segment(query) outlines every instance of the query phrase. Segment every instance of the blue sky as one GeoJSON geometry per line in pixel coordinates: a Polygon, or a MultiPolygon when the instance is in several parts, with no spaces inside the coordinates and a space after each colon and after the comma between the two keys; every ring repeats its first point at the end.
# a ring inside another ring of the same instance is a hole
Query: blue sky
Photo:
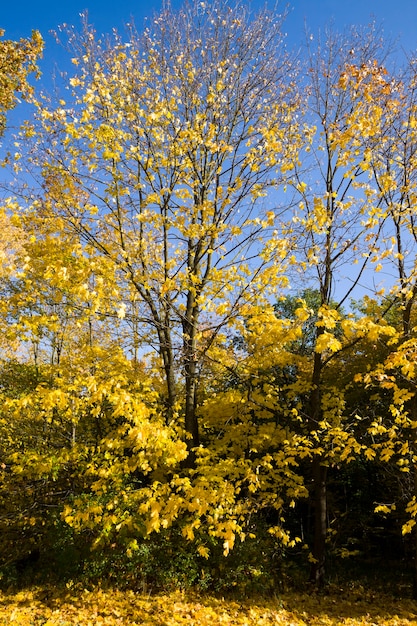
{"type": "MultiPolygon", "coordinates": [[[[87,8],[90,19],[98,32],[109,32],[114,27],[121,30],[124,24],[133,18],[139,29],[145,16],[150,16],[161,8],[162,0],[3,0],[0,12],[0,27],[6,29],[6,36],[13,39],[30,35],[32,29],[39,29],[47,42],[46,58],[59,54],[48,32],[63,23],[77,26],[80,22],[79,14],[87,8]]],[[[337,29],[341,29],[350,24],[368,24],[373,15],[383,26],[386,34],[397,39],[399,44],[409,51],[417,49],[417,0],[293,0],[289,2],[292,10],[286,24],[289,43],[294,44],[302,41],[305,21],[313,32],[332,20],[337,29]]],[[[252,4],[255,8],[264,4],[263,0],[252,0],[252,4]]],[[[181,4],[180,0],[171,0],[174,7],[181,4]]],[[[287,4],[286,0],[277,4],[284,9],[287,4]]]]}

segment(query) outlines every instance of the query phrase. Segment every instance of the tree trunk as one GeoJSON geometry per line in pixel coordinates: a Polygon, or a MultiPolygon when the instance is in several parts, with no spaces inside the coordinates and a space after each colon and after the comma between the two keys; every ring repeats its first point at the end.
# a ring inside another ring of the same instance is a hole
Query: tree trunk
{"type": "Polygon", "coordinates": [[[187,435],[187,439],[188,455],[186,463],[186,467],[193,467],[195,464],[195,450],[199,445],[199,435],[198,420],[196,414],[196,361],[193,359],[189,359],[185,364],[185,428],[187,435]]]}
{"type": "MultiPolygon", "coordinates": [[[[411,332],[411,317],[412,307],[415,301],[415,297],[417,286],[414,286],[413,291],[413,297],[407,300],[403,298],[403,312],[402,316],[404,337],[404,341],[410,338],[411,332]]],[[[417,526],[413,529],[414,537],[413,573],[413,596],[414,600],[417,600],[417,526]]],[[[410,414],[414,423],[417,418],[417,388],[412,384],[409,389],[414,392],[414,394],[410,403],[410,414]]],[[[402,258],[399,258],[399,272],[401,283],[405,285],[406,279],[402,258]]],[[[417,499],[417,466],[414,464],[414,495],[417,499]]],[[[399,252],[402,248],[398,228],[397,229],[397,239],[399,252]]],[[[414,442],[412,445],[414,456],[416,455],[417,448],[414,442]]],[[[413,439],[415,442],[415,437],[413,439]]]]}
{"type": "Polygon", "coordinates": [[[200,444],[199,436],[198,419],[196,413],[197,397],[196,399],[197,383],[197,372],[196,337],[198,313],[198,308],[196,304],[194,294],[189,292],[187,299],[187,307],[183,323],[183,341],[184,363],[185,387],[185,396],[184,417],[185,429],[187,436],[187,445],[189,454],[185,463],[186,467],[193,467],[195,463],[195,450],[200,444]]]}
{"type": "Polygon", "coordinates": [[[174,411],[176,400],[176,385],[174,365],[174,359],[171,339],[170,328],[164,328],[161,332],[158,328],[158,336],[160,345],[159,350],[160,356],[162,357],[166,383],[166,390],[167,394],[166,401],[165,417],[167,424],[171,421],[174,411]]]}
{"type": "MultiPolygon", "coordinates": [[[[321,454],[314,456],[312,467],[313,489],[314,533],[314,537],[312,555],[314,560],[312,564],[310,575],[310,581],[314,583],[317,587],[323,586],[325,578],[326,552],[327,520],[327,495],[326,491],[327,483],[327,468],[324,464],[324,460],[321,454]]],[[[312,378],[313,387],[310,397],[310,426],[311,430],[316,430],[322,418],[321,399],[321,378],[323,366],[321,354],[316,352],[314,355],[314,362],[312,378]]],[[[317,337],[323,332],[321,327],[317,329],[317,337]]]]}
{"type": "Polygon", "coordinates": [[[312,553],[314,561],[311,568],[310,579],[317,587],[322,587],[325,581],[326,565],[326,546],[327,524],[327,467],[323,465],[321,457],[317,456],[313,461],[314,500],[314,540],[312,553]]]}
{"type": "MultiPolygon", "coordinates": [[[[413,566],[413,599],[417,601],[417,525],[413,528],[414,538],[414,543],[413,566]]],[[[411,412],[413,420],[415,421],[417,416],[417,391],[414,390],[415,394],[411,400],[411,412]]],[[[415,464],[413,469],[414,475],[414,495],[417,499],[417,467],[415,464]]],[[[415,457],[417,451],[417,447],[414,442],[412,449],[415,457]]]]}
{"type": "MultiPolygon", "coordinates": [[[[417,526],[415,526],[414,531],[414,549],[413,570],[413,599],[417,601],[417,526]]],[[[414,466],[414,493],[417,498],[417,468],[414,466]]]]}

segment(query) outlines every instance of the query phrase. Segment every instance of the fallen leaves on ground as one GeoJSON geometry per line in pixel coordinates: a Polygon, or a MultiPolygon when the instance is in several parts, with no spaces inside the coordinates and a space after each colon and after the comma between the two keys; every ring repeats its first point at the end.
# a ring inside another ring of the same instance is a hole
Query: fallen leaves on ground
{"type": "Polygon", "coordinates": [[[59,626],[73,625],[96,626],[127,624],[131,626],[215,626],[219,625],[230,626],[339,626],[411,626],[417,624],[417,604],[408,599],[395,599],[391,596],[366,594],[359,591],[340,590],[329,595],[304,595],[291,593],[269,599],[237,601],[177,592],[172,594],[151,596],[131,591],[71,589],[62,590],[42,587],[16,592],[0,593],[0,624],[59,626]]]}

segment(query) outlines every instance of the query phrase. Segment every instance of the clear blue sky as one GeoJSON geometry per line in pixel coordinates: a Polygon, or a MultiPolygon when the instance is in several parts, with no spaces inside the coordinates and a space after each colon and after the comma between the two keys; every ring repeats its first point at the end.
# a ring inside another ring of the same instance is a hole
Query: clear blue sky
{"type": "MultiPolygon", "coordinates": [[[[141,27],[145,16],[150,16],[161,8],[162,0],[1,0],[0,27],[6,29],[6,36],[12,39],[30,35],[32,29],[39,29],[47,42],[46,56],[58,53],[47,33],[63,23],[77,26],[80,22],[79,14],[87,8],[91,22],[100,33],[110,31],[113,27],[120,28],[133,17],[137,27],[141,27]]],[[[292,0],[287,3],[293,8],[286,25],[290,44],[302,41],[305,21],[313,32],[332,20],[336,29],[341,29],[350,24],[368,24],[373,15],[383,26],[386,34],[399,39],[399,44],[409,51],[417,49],[417,0],[292,0]]],[[[255,8],[264,4],[263,0],[252,0],[252,4],[255,8]]],[[[180,0],[172,0],[172,4],[175,8],[181,4],[180,0]]],[[[277,4],[283,8],[287,5],[285,0],[277,4]]]]}

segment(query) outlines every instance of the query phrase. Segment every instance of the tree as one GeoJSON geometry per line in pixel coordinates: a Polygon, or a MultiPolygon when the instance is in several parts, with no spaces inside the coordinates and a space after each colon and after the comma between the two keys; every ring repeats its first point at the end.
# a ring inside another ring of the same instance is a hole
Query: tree
{"type": "MultiPolygon", "coordinates": [[[[18,102],[18,96],[30,101],[33,95],[33,88],[29,82],[29,75],[34,72],[39,77],[37,62],[43,51],[43,41],[38,31],[33,31],[31,38],[17,41],[0,39],[0,139],[6,130],[6,114],[14,108],[18,102]]],[[[16,205],[6,200],[0,211],[1,236],[0,241],[0,277],[3,281],[13,273],[13,266],[16,255],[21,251],[25,238],[23,231],[17,225],[11,221],[10,216],[16,205]]],[[[5,327],[2,333],[4,339],[7,334],[5,327]]],[[[4,36],[4,30],[0,29],[0,38],[4,36]]],[[[2,350],[7,349],[3,341],[2,350]]],[[[1,322],[5,318],[3,314],[1,322]]]]}
{"type": "MultiPolygon", "coordinates": [[[[339,36],[329,33],[324,44],[310,44],[303,100],[294,85],[296,71],[282,44],[281,19],[264,12],[253,18],[242,6],[189,4],[178,12],[165,9],[141,35],[131,26],[126,35],[100,41],[87,23],[82,33],[68,32],[75,68],[73,77],[64,77],[65,97],[58,100],[37,99],[37,118],[21,130],[28,151],[15,156],[17,176],[27,168],[37,182],[30,190],[24,177],[19,202],[10,200],[6,207],[20,236],[3,299],[4,324],[18,347],[19,363],[4,362],[3,415],[5,473],[2,493],[25,484],[42,499],[44,482],[52,479],[65,495],[57,498],[64,520],[76,529],[86,528],[97,544],[118,538],[133,551],[138,539],[177,523],[186,539],[196,540],[200,555],[207,556],[211,538],[221,539],[225,553],[251,532],[248,521],[255,510],[268,516],[271,533],[288,546],[300,541],[284,524],[298,500],[309,496],[314,513],[311,579],[319,586],[325,579],[328,475],[336,476],[339,467],[361,457],[371,463],[383,446],[368,439],[382,433],[387,451],[400,448],[396,427],[412,432],[413,421],[400,423],[413,397],[414,370],[401,395],[398,372],[404,375],[404,350],[413,351],[414,262],[405,262],[404,246],[414,241],[413,197],[413,135],[404,134],[404,121],[397,117],[404,102],[401,85],[389,77],[382,63],[386,51],[374,30],[339,36]],[[399,277],[389,294],[374,282],[374,277],[393,260],[399,277]],[[375,425],[375,416],[387,408],[388,381],[393,395],[391,424],[382,432],[375,425]],[[363,386],[377,381],[381,395],[377,410],[363,386]],[[405,175],[399,155],[410,149],[410,168],[405,175]],[[402,311],[402,337],[393,311],[402,311]],[[351,298],[356,295],[362,304],[355,308],[351,298]],[[15,378],[23,370],[21,386],[15,378]]],[[[410,104],[409,129],[414,127],[414,108],[410,104]]]]}
{"type": "MultiPolygon", "coordinates": [[[[6,113],[14,108],[18,100],[17,94],[26,99],[30,99],[33,93],[33,89],[28,81],[28,75],[33,72],[38,73],[37,61],[41,54],[43,49],[43,41],[38,31],[33,31],[31,39],[22,39],[18,42],[4,39],[0,40],[0,136],[4,133],[6,122],[6,113]]],[[[0,37],[4,36],[4,30],[0,29],[0,37]]]]}
{"type": "Polygon", "coordinates": [[[302,140],[295,115],[298,100],[290,60],[281,44],[281,20],[263,12],[253,20],[245,10],[214,4],[209,7],[190,5],[180,12],[165,11],[141,37],[131,28],[127,45],[117,35],[111,43],[99,42],[87,25],[82,35],[69,34],[78,73],[69,80],[73,93],[68,102],[51,103],[38,99],[38,120],[21,131],[30,151],[17,162],[17,174],[25,162],[39,182],[39,188],[21,190],[28,202],[13,218],[27,233],[19,276],[7,298],[8,314],[19,337],[32,342],[34,366],[39,369],[38,384],[16,399],[8,390],[7,412],[29,435],[18,454],[5,449],[8,466],[29,485],[52,474],[66,493],[63,519],[76,528],[96,529],[98,542],[119,533],[130,539],[162,529],[183,516],[184,534],[191,539],[204,516],[210,535],[222,538],[226,553],[233,545],[235,534],[242,535],[243,505],[229,480],[230,458],[225,469],[207,466],[199,449],[198,390],[204,356],[225,325],[255,303],[267,302],[269,295],[287,284],[284,270],[292,240],[275,233],[276,214],[262,198],[284,179],[302,140]],[[39,449],[36,436],[37,428],[49,433],[39,449]]]}
{"type": "MultiPolygon", "coordinates": [[[[391,310],[397,331],[396,339],[387,355],[382,359],[374,374],[370,374],[364,378],[373,387],[378,379],[382,389],[381,393],[389,394],[391,403],[387,414],[372,422],[371,431],[376,440],[376,448],[383,459],[392,463],[395,458],[402,472],[411,472],[414,476],[414,493],[407,507],[412,518],[404,526],[404,532],[410,532],[414,523],[413,502],[416,496],[416,435],[417,405],[415,399],[415,377],[413,367],[415,344],[415,307],[417,290],[415,253],[417,238],[414,210],[416,191],[416,93],[415,62],[410,60],[408,66],[400,75],[389,76],[387,71],[379,76],[381,109],[378,131],[368,139],[367,146],[369,169],[375,184],[374,198],[384,217],[384,227],[379,248],[384,250],[379,267],[390,277],[390,282],[385,289],[385,310],[391,310]]],[[[366,89],[359,70],[354,71],[356,87],[366,103],[367,97],[366,89]]],[[[414,568],[414,593],[417,598],[417,553],[416,549],[414,568]]]]}
{"type": "MultiPolygon", "coordinates": [[[[354,294],[370,266],[379,262],[378,245],[383,218],[373,204],[373,193],[369,189],[366,139],[378,133],[382,86],[379,81],[381,74],[380,66],[376,60],[384,56],[384,49],[376,32],[372,28],[366,32],[353,31],[344,36],[328,32],[324,42],[310,43],[308,47],[309,58],[305,126],[309,144],[294,168],[293,187],[299,199],[298,208],[291,212],[291,232],[298,235],[298,257],[300,270],[307,278],[308,284],[320,294],[320,299],[311,364],[308,398],[303,410],[312,435],[322,432],[322,436],[325,440],[326,423],[334,424],[333,401],[329,407],[330,420],[326,419],[328,394],[326,379],[326,372],[332,362],[362,335],[370,330],[371,319],[361,319],[359,326],[352,320],[341,321],[341,308],[354,294]],[[368,99],[365,106],[360,91],[348,88],[348,78],[351,67],[360,67],[361,79],[368,87],[368,99]],[[343,330],[342,337],[338,337],[336,331],[341,323],[343,330]],[[310,179],[309,166],[316,178],[310,179]]],[[[328,451],[318,437],[317,450],[312,459],[312,470],[314,489],[315,535],[313,550],[311,579],[320,586],[324,581],[327,525],[327,495],[328,451]]],[[[305,305],[305,320],[312,315],[305,305]]],[[[343,407],[343,390],[338,403],[343,407]]],[[[384,334],[387,330],[382,325],[379,330],[384,334]]]]}
{"type": "Polygon", "coordinates": [[[264,210],[259,201],[271,185],[280,183],[300,140],[294,115],[297,101],[290,61],[282,46],[281,21],[266,12],[251,20],[247,9],[211,4],[190,4],[177,13],[167,8],[140,37],[132,27],[127,45],[117,36],[110,45],[97,40],[87,25],[81,37],[70,35],[70,43],[76,53],[77,74],[69,80],[74,90],[74,103],[39,108],[40,127],[27,132],[37,134],[39,148],[33,164],[41,170],[43,193],[32,207],[77,234],[89,257],[111,264],[112,288],[118,292],[118,315],[141,325],[142,350],[155,347],[162,362],[166,388],[166,421],[171,422],[180,404],[190,451],[199,445],[197,402],[199,361],[207,348],[200,330],[203,325],[219,329],[224,321],[237,314],[243,304],[260,297],[266,286],[272,290],[286,282],[280,269],[284,265],[290,242],[271,236],[276,213],[264,210]],[[184,389],[178,375],[177,359],[181,359],[184,389]]]}

